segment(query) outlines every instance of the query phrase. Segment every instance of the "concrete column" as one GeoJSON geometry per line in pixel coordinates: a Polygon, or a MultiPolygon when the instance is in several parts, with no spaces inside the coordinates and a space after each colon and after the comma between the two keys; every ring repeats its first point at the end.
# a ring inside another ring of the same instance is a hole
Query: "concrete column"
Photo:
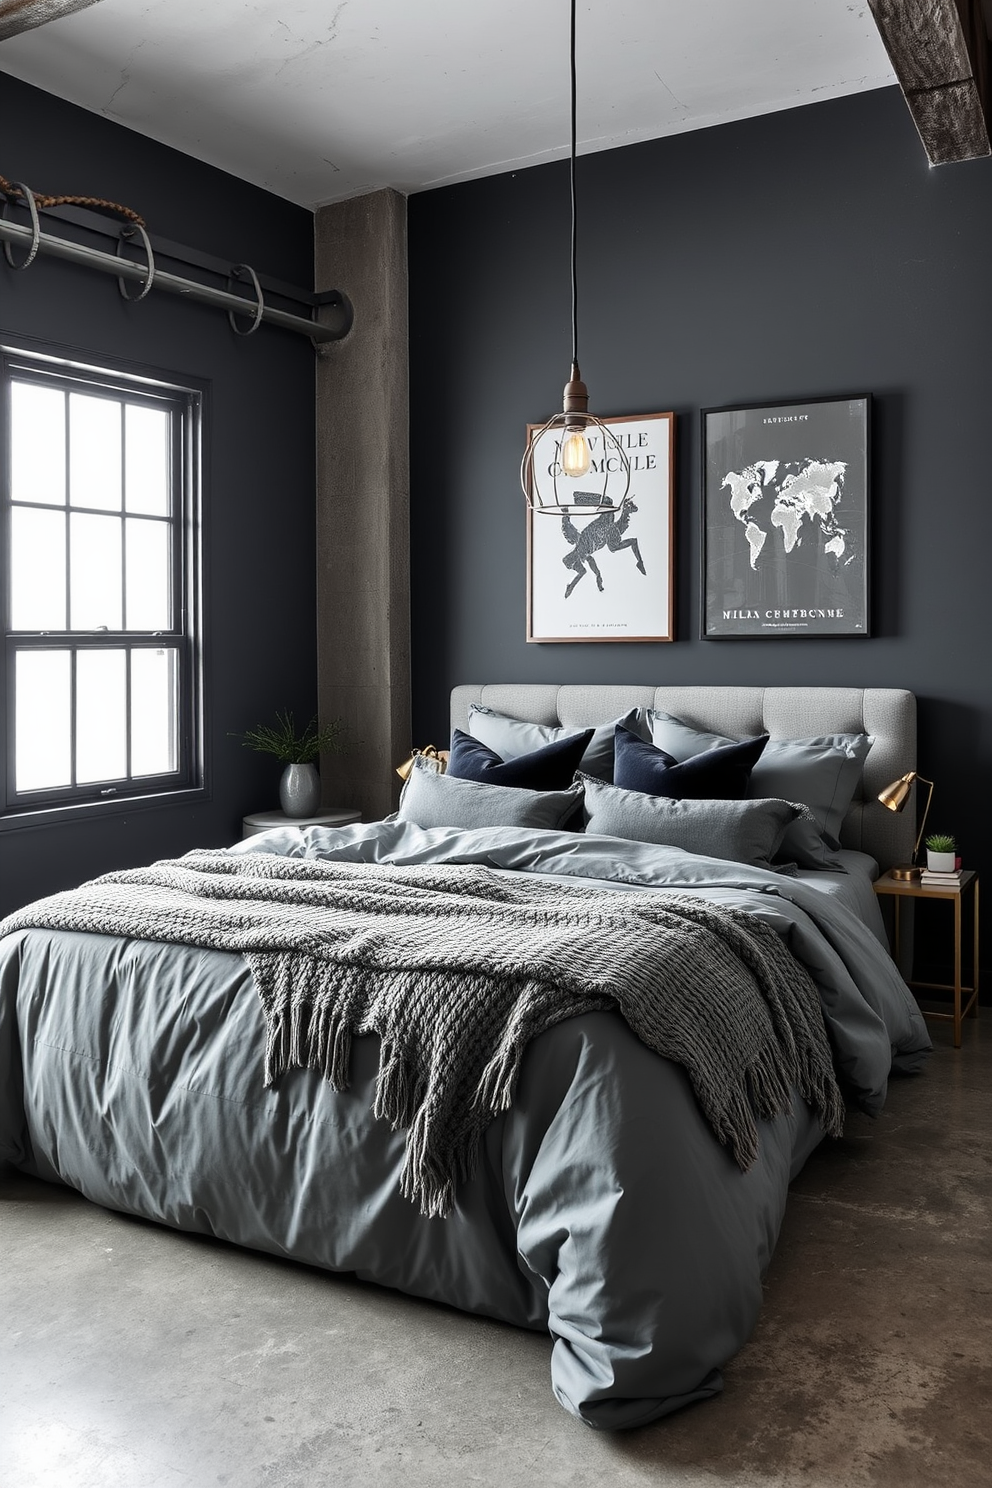
{"type": "Polygon", "coordinates": [[[406,201],[396,191],[384,190],[319,209],[315,216],[316,289],[341,288],[354,303],[355,323],[347,338],[321,348],[317,381],[317,516],[318,700],[320,719],[343,718],[350,746],[348,753],[321,761],[324,803],[358,807],[367,821],[392,811],[399,782],[393,771],[410,750],[409,450],[406,201]]]}

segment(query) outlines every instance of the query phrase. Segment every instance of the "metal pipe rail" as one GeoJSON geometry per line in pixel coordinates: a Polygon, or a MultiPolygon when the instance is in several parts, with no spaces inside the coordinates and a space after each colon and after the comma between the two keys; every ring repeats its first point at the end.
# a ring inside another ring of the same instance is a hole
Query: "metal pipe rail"
{"type": "MultiPolygon", "coordinates": [[[[35,243],[38,252],[79,264],[144,286],[149,270],[146,264],[52,235],[0,218],[0,240],[30,253],[35,243]]],[[[335,291],[336,299],[325,300],[321,306],[325,318],[319,322],[263,304],[260,317],[262,322],[308,336],[317,344],[343,339],[351,327],[354,312],[346,295],[335,291]]],[[[159,289],[227,310],[229,314],[253,319],[257,313],[257,302],[232,292],[175,275],[160,269],[155,265],[151,288],[159,289]]]]}

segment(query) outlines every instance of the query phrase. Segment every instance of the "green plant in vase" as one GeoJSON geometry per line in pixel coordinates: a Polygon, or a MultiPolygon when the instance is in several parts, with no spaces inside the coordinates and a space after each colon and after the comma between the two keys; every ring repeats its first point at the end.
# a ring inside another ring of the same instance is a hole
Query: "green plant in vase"
{"type": "Polygon", "coordinates": [[[322,754],[339,754],[345,746],[343,721],[337,718],[321,726],[315,714],[302,730],[297,729],[293,713],[287,710],[277,711],[275,725],[263,724],[246,730],[242,737],[244,747],[273,755],[285,765],[279,788],[280,805],[287,816],[301,818],[315,814],[320,804],[320,778],[313,762],[322,754]]]}

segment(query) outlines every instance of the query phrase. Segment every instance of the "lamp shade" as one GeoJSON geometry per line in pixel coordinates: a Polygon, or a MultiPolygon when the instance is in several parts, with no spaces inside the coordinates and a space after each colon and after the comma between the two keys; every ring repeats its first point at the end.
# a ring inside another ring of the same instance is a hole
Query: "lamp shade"
{"type": "Polygon", "coordinates": [[[415,748],[408,759],[396,768],[396,772],[405,783],[413,769],[415,760],[419,755],[435,770],[439,773],[444,773],[448,760],[449,750],[437,750],[433,743],[421,748],[415,748]]]}
{"type": "Polygon", "coordinates": [[[888,809],[896,813],[901,812],[909,798],[913,784],[917,778],[917,773],[912,771],[905,774],[889,784],[879,793],[877,798],[880,803],[888,809]]]}

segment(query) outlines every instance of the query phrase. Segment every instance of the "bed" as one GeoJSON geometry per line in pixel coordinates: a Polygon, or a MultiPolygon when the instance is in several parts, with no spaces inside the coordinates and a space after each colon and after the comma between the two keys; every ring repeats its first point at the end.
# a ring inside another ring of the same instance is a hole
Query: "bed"
{"type": "MultiPolygon", "coordinates": [[[[737,999],[737,974],[694,971],[696,1003],[682,1005],[682,985],[668,985],[692,1048],[683,1063],[633,1033],[625,983],[583,984],[571,1015],[536,1021],[511,1060],[503,1049],[499,1091],[446,1155],[447,1190],[429,1163],[411,1166],[411,1115],[425,1091],[403,1087],[408,1071],[374,1032],[345,1038],[297,997],[303,960],[287,962],[257,925],[302,915],[331,882],[362,929],[347,942],[349,987],[368,988],[367,965],[351,954],[359,939],[380,972],[396,951],[382,949],[379,923],[429,913],[439,956],[488,917],[565,934],[621,934],[641,976],[675,913],[709,946],[713,924],[766,949],[790,986],[814,988],[816,1028],[846,1103],[877,1113],[892,1070],[918,1071],[930,1046],[921,1016],[887,952],[870,879],[911,848],[911,824],[874,804],[878,789],[915,766],[915,700],[899,689],[486,686],[455,688],[451,723],[460,740],[488,727],[535,727],[553,749],[579,731],[609,742],[617,719],[642,720],[630,750],[656,750],[684,768],[674,746],[769,735],[769,748],[843,734],[864,740],[829,861],[818,867],[721,857],[709,835],[705,851],[596,830],[604,822],[623,830],[630,792],[586,773],[569,789],[586,803],[586,831],[570,820],[423,825],[408,808],[387,822],[265,832],[220,853],[205,853],[33,905],[0,927],[0,1159],[116,1210],[300,1260],[552,1335],[551,1387],[564,1407],[594,1428],[631,1428],[720,1391],[722,1368],[752,1332],[791,1180],[823,1137],[832,1099],[805,1070],[773,1112],[759,1105],[751,1154],[739,1123],[718,1134],[704,1092],[720,1042],[697,1009],[737,999]],[[195,880],[237,901],[211,899],[199,929],[157,899],[195,880]],[[322,1067],[296,1067],[292,1049],[311,1038],[322,1046],[322,1067]],[[281,976],[296,1024],[272,1014],[281,976]],[[245,897],[274,895],[249,919],[245,897]],[[123,916],[145,903],[142,934],[123,916]]],[[[467,782],[487,809],[556,793],[467,782]]],[[[315,952],[312,925],[293,955],[322,957],[338,932],[323,918],[315,952]]],[[[680,832],[706,812],[665,806],[680,832]]],[[[804,827],[810,811],[798,802],[775,818],[804,827]]],[[[430,793],[439,777],[417,770],[418,787],[430,793]]],[[[731,835],[752,808],[734,805],[731,835]]],[[[444,785],[443,810],[466,782],[444,785]]]]}

